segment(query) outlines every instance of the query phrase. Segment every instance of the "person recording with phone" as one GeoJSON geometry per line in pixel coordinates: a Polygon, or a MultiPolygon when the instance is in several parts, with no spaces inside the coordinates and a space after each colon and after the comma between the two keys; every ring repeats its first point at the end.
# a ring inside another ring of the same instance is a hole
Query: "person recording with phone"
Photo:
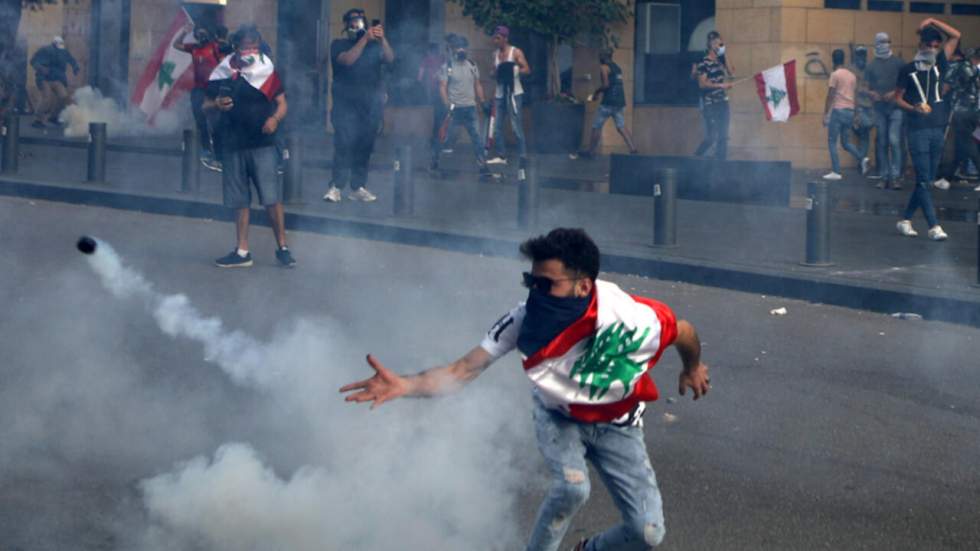
{"type": "Polygon", "coordinates": [[[287,247],[281,191],[276,172],[277,156],[274,137],[287,112],[286,95],[271,58],[261,51],[262,38],[255,26],[243,26],[234,36],[235,53],[223,59],[210,75],[204,108],[221,112],[215,128],[219,158],[222,164],[223,204],[236,211],[237,249],[215,261],[217,266],[225,268],[252,266],[253,260],[248,248],[248,235],[252,186],[257,193],[259,203],[266,208],[278,247],[274,255],[282,267],[293,267],[296,263],[287,247]]]}
{"type": "Polygon", "coordinates": [[[341,190],[349,184],[351,189],[348,199],[370,203],[378,198],[366,188],[369,162],[383,117],[382,65],[393,63],[395,54],[385,37],[383,25],[376,19],[368,28],[364,9],[354,8],[344,14],[345,37],[332,41],[330,50],[333,76],[331,120],[334,130],[334,154],[333,179],[327,192],[323,197],[324,201],[336,203],[342,201],[341,190]]]}

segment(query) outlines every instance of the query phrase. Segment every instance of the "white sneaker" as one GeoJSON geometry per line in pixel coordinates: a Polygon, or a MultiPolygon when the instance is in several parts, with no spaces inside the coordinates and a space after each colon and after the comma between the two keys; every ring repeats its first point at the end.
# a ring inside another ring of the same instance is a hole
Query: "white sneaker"
{"type": "Polygon", "coordinates": [[[338,203],[342,201],[342,197],[340,189],[335,186],[331,186],[328,190],[324,195],[322,199],[327,202],[338,203]]]}
{"type": "Polygon", "coordinates": [[[974,191],[979,192],[980,192],[980,186],[976,186],[978,187],[974,188],[974,191]]]}
{"type": "Polygon", "coordinates": [[[446,154],[451,154],[455,151],[451,148],[443,148],[441,151],[441,153],[446,154]]]}
{"type": "Polygon", "coordinates": [[[835,172],[832,171],[822,176],[823,179],[828,180],[834,180],[834,181],[843,179],[841,175],[835,172]]]}
{"type": "Polygon", "coordinates": [[[896,226],[900,234],[910,237],[915,237],[919,234],[912,228],[911,222],[908,220],[900,220],[896,226]]]}
{"type": "Polygon", "coordinates": [[[946,190],[950,189],[950,182],[944,178],[942,178],[933,182],[934,187],[940,190],[946,190]]]}
{"type": "Polygon", "coordinates": [[[948,236],[940,226],[937,225],[929,229],[928,234],[929,239],[936,241],[942,241],[947,240],[948,236]]]}
{"type": "Polygon", "coordinates": [[[489,159],[485,162],[488,164],[507,164],[507,160],[501,157],[497,156],[489,159]]]}
{"type": "Polygon", "coordinates": [[[372,193],[365,188],[362,187],[348,194],[348,199],[356,201],[369,202],[376,201],[377,197],[372,193]]]}
{"type": "Polygon", "coordinates": [[[868,157],[864,157],[860,163],[860,167],[862,176],[866,175],[869,171],[870,165],[870,160],[868,157]]]}

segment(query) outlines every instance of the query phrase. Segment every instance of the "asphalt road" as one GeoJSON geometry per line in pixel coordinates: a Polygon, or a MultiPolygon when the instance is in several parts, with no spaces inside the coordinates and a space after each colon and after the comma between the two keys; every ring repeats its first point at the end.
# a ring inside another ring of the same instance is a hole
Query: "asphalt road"
{"type": "MultiPolygon", "coordinates": [[[[203,356],[199,342],[166,336],[139,301],[115,299],[103,288],[73,244],[81,233],[106,240],[162,294],[183,293],[200,312],[259,340],[285,343],[273,356],[320,362],[314,350],[289,349],[297,319],[311,320],[337,354],[324,359],[323,388],[334,388],[368,371],[359,360],[369,350],[398,371],[415,371],[468,350],[494,321],[522,297],[519,261],[301,233],[290,234],[298,268],[286,271],[275,266],[269,230],[253,228],[254,268],[230,271],[213,268],[211,260],[231,250],[234,230],[230,224],[4,198],[0,200],[0,300],[0,550],[135,548],[144,544],[149,507],[139,483],[199,454],[210,458],[224,441],[249,442],[283,480],[305,464],[350,476],[332,483],[350,493],[337,496],[338,508],[361,511],[354,521],[376,528],[417,515],[430,520],[399,525],[409,531],[444,513],[449,533],[501,534],[478,548],[502,549],[525,537],[544,489],[543,468],[533,444],[525,383],[516,358],[506,358],[457,396],[440,401],[399,401],[372,412],[340,402],[336,393],[296,397],[297,410],[274,391],[234,381],[203,356]],[[387,438],[390,455],[378,481],[396,481],[379,494],[358,491],[377,484],[350,465],[387,438]],[[384,427],[438,410],[442,417],[411,428],[427,446],[403,450],[384,427]],[[473,418],[464,407],[470,402],[500,406],[473,418]],[[446,403],[460,411],[459,419],[445,419],[446,403]],[[484,417],[486,426],[466,425],[484,417]]],[[[664,498],[667,528],[663,549],[930,549],[979,549],[980,539],[980,329],[938,323],[902,320],[860,311],[614,274],[603,274],[630,291],[661,299],[699,328],[714,390],[700,402],[677,396],[678,361],[672,352],[653,371],[663,397],[647,410],[646,439],[664,498]],[[778,307],[788,308],[785,316],[769,315],[778,307]]],[[[592,497],[578,514],[564,546],[616,522],[618,514],[595,475],[592,497]]],[[[242,506],[215,498],[230,513],[205,525],[229,521],[242,506]]],[[[320,549],[358,548],[326,538],[320,549]]],[[[195,548],[220,547],[197,533],[195,548]]],[[[420,539],[403,534],[401,549],[420,539]]]]}

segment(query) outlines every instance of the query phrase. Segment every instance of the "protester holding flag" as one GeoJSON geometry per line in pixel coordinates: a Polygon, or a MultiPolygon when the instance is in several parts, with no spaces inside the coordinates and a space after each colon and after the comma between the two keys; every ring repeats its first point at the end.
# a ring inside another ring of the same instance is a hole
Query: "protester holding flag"
{"type": "Polygon", "coordinates": [[[930,191],[945,147],[945,131],[949,117],[947,103],[943,98],[942,86],[948,67],[948,59],[954,52],[959,42],[960,34],[958,30],[947,24],[933,18],[927,18],[919,26],[919,48],[912,62],[904,66],[900,71],[896,89],[896,104],[906,112],[909,149],[916,177],[916,183],[903,217],[897,224],[898,231],[903,235],[911,237],[918,235],[911,225],[911,218],[920,207],[929,225],[928,237],[939,242],[948,238],[938,222],[930,191]],[[949,37],[944,42],[943,32],[949,37]]]}
{"type": "Polygon", "coordinates": [[[832,171],[822,176],[827,180],[842,180],[841,169],[837,146],[838,140],[843,149],[854,157],[860,165],[862,174],[866,174],[869,166],[869,161],[867,157],[868,141],[861,141],[862,149],[857,148],[849,141],[850,133],[854,124],[858,81],[855,73],[845,67],[845,51],[836,48],[832,53],[832,58],[834,69],[830,76],[828,93],[826,97],[823,123],[828,129],[828,146],[832,167],[832,171]]]}
{"type": "Polygon", "coordinates": [[[193,88],[194,81],[192,69],[193,57],[186,52],[173,47],[176,38],[187,25],[193,22],[184,8],[179,9],[164,38],[159,44],[134,89],[130,103],[135,106],[146,115],[149,123],[153,124],[156,114],[174,104],[182,93],[193,88]]]}
{"type": "Polygon", "coordinates": [[[667,305],[649,298],[630,295],[613,283],[598,279],[601,252],[582,229],[559,228],[523,243],[519,249],[531,262],[531,271],[522,275],[529,297],[494,323],[480,344],[451,364],[406,376],[390,371],[369,354],[367,360],[376,375],[340,388],[350,402],[371,402],[373,407],[404,396],[430,397],[455,391],[478,376],[494,362],[517,348],[533,388],[533,414],[538,446],[546,461],[552,485],[538,512],[527,551],[556,551],[575,514],[590,496],[587,458],[599,472],[622,515],[622,523],[578,542],[575,551],[607,549],[648,549],[661,543],[665,535],[662,499],[644,440],[642,417],[646,402],[658,399],[659,392],[650,372],[670,345],[676,347],[683,365],[678,381],[680,395],[691,389],[696,401],[710,390],[708,368],[701,360],[701,345],[693,325],[677,318],[667,305]]]}
{"type": "Polygon", "coordinates": [[[730,114],[727,91],[733,86],[731,82],[726,82],[727,70],[720,58],[726,54],[726,48],[719,33],[713,30],[708,36],[708,51],[697,67],[698,83],[701,93],[701,108],[704,121],[704,139],[695,152],[695,156],[704,156],[713,145],[715,149],[715,159],[724,161],[727,157],[727,149],[730,114]]]}
{"type": "Polygon", "coordinates": [[[252,266],[252,259],[248,246],[248,232],[252,185],[256,189],[259,203],[266,207],[278,247],[275,256],[283,267],[291,267],[296,264],[287,246],[281,192],[276,172],[277,156],[275,145],[275,134],[287,111],[286,96],[271,58],[260,50],[262,38],[255,26],[243,26],[237,32],[233,43],[237,45],[234,54],[226,57],[211,74],[207,90],[206,109],[216,109],[221,112],[214,132],[218,137],[218,155],[223,167],[222,177],[224,205],[236,211],[237,248],[227,255],[216,260],[216,266],[228,268],[252,266]]]}
{"type": "Polygon", "coordinates": [[[197,128],[201,147],[201,162],[207,167],[214,170],[220,170],[221,166],[215,157],[211,134],[206,115],[203,108],[210,75],[225,55],[217,39],[207,28],[188,23],[183,28],[173,42],[173,47],[192,56],[192,67],[194,78],[194,83],[190,98],[192,111],[197,128]],[[186,36],[193,30],[194,42],[186,42],[186,36]]]}

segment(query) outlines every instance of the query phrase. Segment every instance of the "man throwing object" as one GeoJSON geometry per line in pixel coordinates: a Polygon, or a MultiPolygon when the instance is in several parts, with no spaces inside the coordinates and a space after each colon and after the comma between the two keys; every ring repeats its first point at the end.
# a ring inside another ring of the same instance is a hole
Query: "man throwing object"
{"type": "Polygon", "coordinates": [[[521,354],[524,369],[533,384],[534,421],[538,445],[548,465],[552,481],[550,490],[539,509],[527,551],[556,551],[575,513],[588,498],[590,487],[586,458],[598,469],[622,515],[622,523],[578,543],[575,551],[644,550],[660,544],[665,534],[662,501],[643,438],[642,417],[646,402],[658,399],[658,389],[648,373],[670,344],[677,348],[684,366],[679,381],[681,395],[689,388],[697,399],[709,392],[708,368],[700,360],[700,342],[692,324],[677,320],[669,307],[657,301],[627,294],[613,283],[598,280],[600,253],[584,230],[559,228],[521,244],[521,252],[532,261],[531,271],[522,274],[529,297],[494,324],[479,345],[452,363],[407,376],[397,375],[369,354],[367,360],[376,373],[373,377],[340,388],[350,402],[372,402],[372,408],[404,396],[434,396],[454,391],[475,378],[492,363],[516,347],[521,354]]]}

